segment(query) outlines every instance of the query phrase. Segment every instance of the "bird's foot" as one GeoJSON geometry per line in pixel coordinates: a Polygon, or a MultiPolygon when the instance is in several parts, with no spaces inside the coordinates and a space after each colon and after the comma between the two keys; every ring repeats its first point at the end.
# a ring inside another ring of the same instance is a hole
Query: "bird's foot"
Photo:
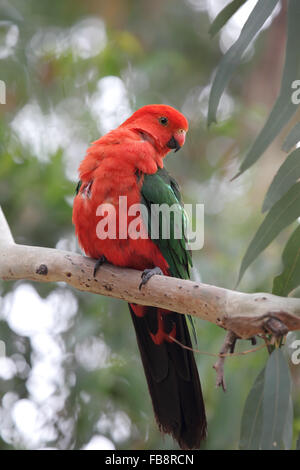
{"type": "Polygon", "coordinates": [[[156,268],[149,269],[145,269],[142,274],[141,276],[142,280],[139,286],[139,290],[141,290],[142,286],[146,284],[152,276],[157,275],[163,275],[163,274],[162,270],[158,267],[154,267],[156,268]]]}
{"type": "Polygon", "coordinates": [[[107,261],[106,257],[103,254],[96,262],[94,266],[93,276],[96,277],[97,272],[99,268],[103,265],[103,263],[107,261]]]}

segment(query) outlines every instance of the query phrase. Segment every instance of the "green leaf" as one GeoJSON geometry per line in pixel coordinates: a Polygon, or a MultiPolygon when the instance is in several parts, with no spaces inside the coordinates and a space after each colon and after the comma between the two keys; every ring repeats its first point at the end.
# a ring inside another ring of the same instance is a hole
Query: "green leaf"
{"type": "Polygon", "coordinates": [[[282,439],[284,448],[286,450],[291,450],[293,442],[293,418],[294,416],[293,401],[291,393],[290,396],[287,413],[286,418],[285,427],[284,425],[283,435],[282,439]]]}
{"type": "Polygon", "coordinates": [[[226,5],[224,9],[219,13],[211,25],[209,31],[212,37],[216,35],[220,30],[227,22],[238,10],[247,0],[233,0],[230,4],[226,5]]]}
{"type": "Polygon", "coordinates": [[[300,285],[300,226],[298,226],[288,241],[283,252],[282,259],[284,268],[281,274],[274,278],[272,293],[276,295],[282,296],[286,296],[294,289],[300,285]]]}
{"type": "Polygon", "coordinates": [[[216,114],[221,97],[237,66],[240,62],[245,51],[272,12],[277,4],[279,0],[259,0],[252,11],[237,40],[226,53],[223,57],[219,65],[211,90],[209,99],[208,120],[208,125],[216,121],[216,114]]]}
{"type": "Polygon", "coordinates": [[[280,168],[274,178],[267,192],[263,205],[262,212],[264,212],[270,209],[289,189],[300,177],[300,149],[297,149],[288,156],[285,161],[280,168]]]}
{"type": "Polygon", "coordinates": [[[238,284],[249,266],[256,258],[274,239],[280,232],[294,221],[300,216],[300,183],[295,183],[289,190],[271,209],[260,226],[249,246],[243,258],[239,274],[238,284]]]}
{"type": "Polygon", "coordinates": [[[299,26],[300,8],[300,4],[299,0],[290,0],[288,4],[288,34],[286,48],[286,56],[280,92],[277,100],[273,108],[265,125],[253,145],[250,149],[240,167],[239,175],[253,165],[260,157],[292,117],[297,110],[298,106],[292,102],[292,84],[300,74],[300,56],[298,46],[300,42],[300,30],[299,26]]]}
{"type": "MultiPolygon", "coordinates": [[[[262,450],[278,450],[284,448],[284,432],[286,428],[291,392],[291,382],[288,364],[286,359],[280,349],[276,348],[269,357],[266,367],[263,397],[263,419],[261,445],[262,450]]],[[[292,422],[288,422],[288,425],[292,426],[292,422]]]]}
{"type": "Polygon", "coordinates": [[[262,427],[262,407],[263,399],[264,381],[265,369],[263,369],[257,377],[252,388],[251,389],[247,398],[243,412],[241,427],[240,443],[239,446],[241,450],[259,450],[262,427]]]}
{"type": "Polygon", "coordinates": [[[286,138],[282,147],[282,150],[286,152],[289,152],[300,140],[300,123],[297,123],[290,132],[286,138]]]}
{"type": "Polygon", "coordinates": [[[300,434],[299,434],[296,445],[296,450],[300,450],[300,434]]]}

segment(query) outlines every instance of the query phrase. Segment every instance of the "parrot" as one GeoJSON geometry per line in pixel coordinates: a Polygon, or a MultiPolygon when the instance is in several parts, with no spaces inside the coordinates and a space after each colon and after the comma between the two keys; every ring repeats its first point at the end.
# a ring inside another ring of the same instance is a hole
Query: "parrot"
{"type": "MultiPolygon", "coordinates": [[[[189,123],[184,115],[171,106],[162,104],[152,104],[141,107],[119,126],[92,143],[79,167],[79,180],[74,198],[72,219],[79,244],[87,256],[95,259],[94,277],[105,261],[113,265],[142,271],[140,289],[155,275],[162,275],[189,279],[192,261],[185,234],[179,239],[174,236],[174,220],[170,218],[170,235],[167,239],[161,235],[162,215],[159,219],[158,226],[155,231],[150,223],[151,217],[139,219],[140,237],[132,236],[129,229],[133,216],[120,204],[120,197],[126,197],[128,207],[135,204],[150,213],[152,205],[166,205],[179,207],[182,224],[187,223],[179,187],[176,181],[164,167],[164,159],[171,150],[178,151],[184,144],[189,123]],[[99,207],[107,207],[108,204],[114,208],[116,219],[120,222],[112,236],[99,236],[98,224],[108,212],[99,211],[99,207]],[[151,237],[151,231],[159,232],[155,237],[151,237]]],[[[182,449],[198,449],[206,436],[207,426],[204,401],[186,316],[160,308],[130,303],[129,308],[157,424],[162,433],[170,434],[182,449]]]]}

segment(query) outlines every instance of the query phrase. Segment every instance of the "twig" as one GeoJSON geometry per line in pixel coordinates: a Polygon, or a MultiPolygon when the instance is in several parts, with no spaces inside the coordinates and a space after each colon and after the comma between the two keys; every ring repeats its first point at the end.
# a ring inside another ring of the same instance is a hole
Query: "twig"
{"type": "Polygon", "coordinates": [[[228,331],[225,337],[225,338],[224,342],[220,351],[219,358],[216,362],[213,367],[216,371],[216,385],[217,387],[222,386],[223,390],[226,391],[226,386],[224,374],[224,368],[225,360],[228,354],[233,354],[234,348],[237,338],[236,334],[231,331],[228,331]]]}
{"type": "Polygon", "coordinates": [[[262,344],[258,347],[243,351],[237,352],[221,353],[212,353],[205,351],[199,350],[185,345],[172,336],[171,335],[167,336],[174,342],[179,345],[183,348],[193,352],[193,353],[215,357],[219,358],[222,357],[226,358],[227,357],[232,357],[241,356],[256,352],[267,347],[267,344],[262,344]]]}

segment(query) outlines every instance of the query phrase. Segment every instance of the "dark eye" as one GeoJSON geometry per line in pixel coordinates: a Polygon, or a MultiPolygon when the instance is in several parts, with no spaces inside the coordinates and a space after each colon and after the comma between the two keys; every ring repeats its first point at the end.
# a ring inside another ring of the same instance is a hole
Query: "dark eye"
{"type": "Polygon", "coordinates": [[[161,125],[166,126],[168,123],[168,119],[165,117],[160,117],[159,120],[160,124],[163,124],[161,125]]]}

